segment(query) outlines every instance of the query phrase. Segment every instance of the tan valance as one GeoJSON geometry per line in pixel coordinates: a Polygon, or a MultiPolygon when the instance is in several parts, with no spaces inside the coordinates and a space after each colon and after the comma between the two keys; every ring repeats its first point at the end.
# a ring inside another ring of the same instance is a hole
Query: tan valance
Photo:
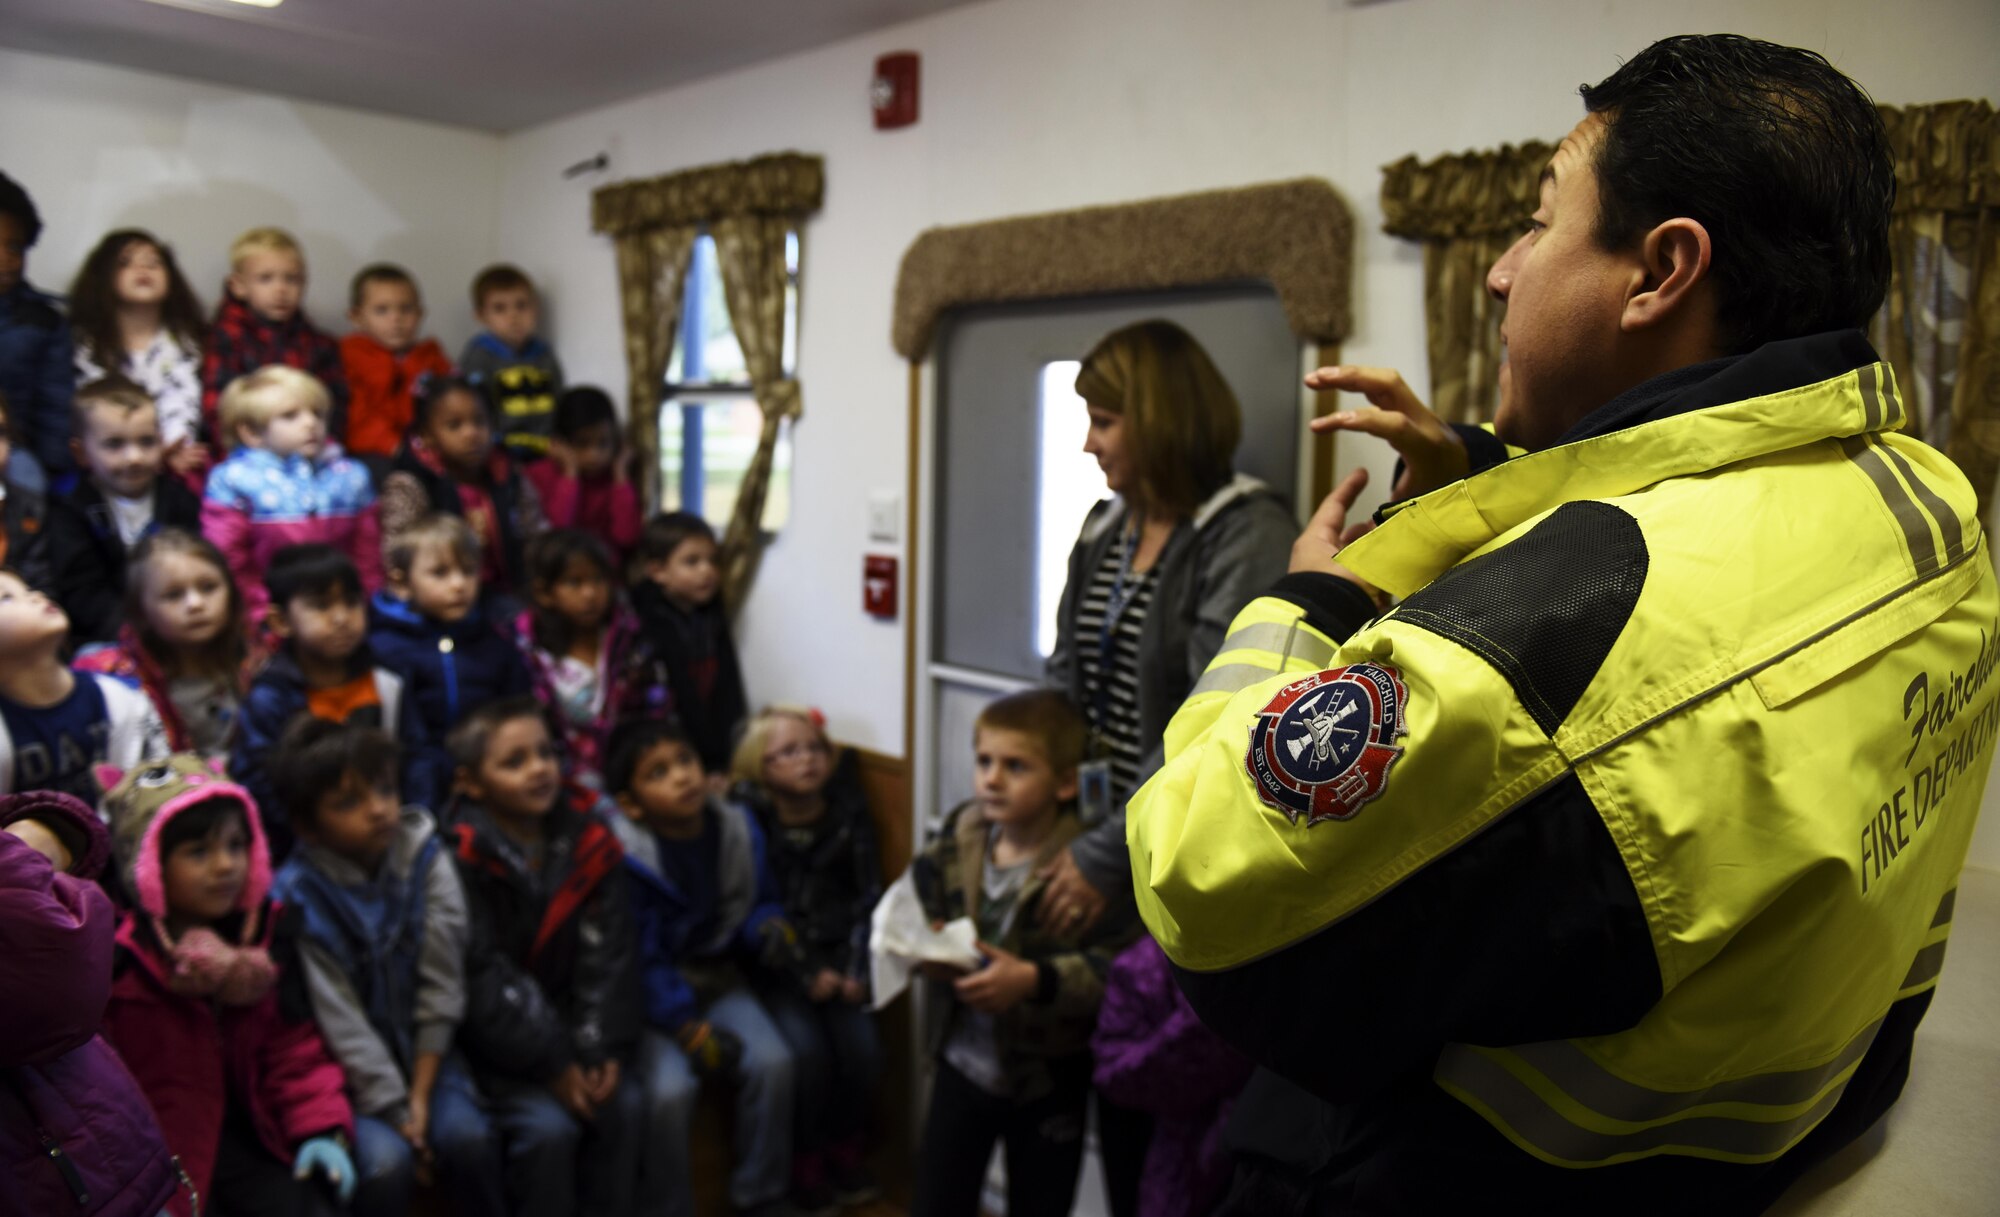
{"type": "Polygon", "coordinates": [[[926,358],[938,315],[955,306],[1174,289],[1246,281],[1266,281],[1273,286],[1294,332],[1306,340],[1337,345],[1350,330],[1349,291],[1353,224],[1349,208],[1330,184],[1317,178],[1300,180],[927,230],[906,250],[898,276],[892,332],[894,349],[913,362],[926,358]]]}
{"type": "Polygon", "coordinates": [[[1466,237],[1516,235],[1538,205],[1540,175],[1554,152],[1553,145],[1531,140],[1520,145],[1441,156],[1423,163],[1414,154],[1385,167],[1381,196],[1387,234],[1422,241],[1440,241],[1466,237]]]}
{"type": "Polygon", "coordinates": [[[1895,158],[1898,189],[1896,208],[1898,213],[1919,211],[1971,213],[1983,208],[2000,207],[2000,121],[1991,102],[1963,100],[1908,107],[1880,106],[1895,158]]]}
{"type": "Polygon", "coordinates": [[[729,216],[799,216],[819,210],[824,187],[824,167],[822,158],[788,151],[747,160],[696,168],[652,178],[622,182],[602,187],[593,193],[593,230],[615,236],[654,228],[704,225],[729,216]]]}

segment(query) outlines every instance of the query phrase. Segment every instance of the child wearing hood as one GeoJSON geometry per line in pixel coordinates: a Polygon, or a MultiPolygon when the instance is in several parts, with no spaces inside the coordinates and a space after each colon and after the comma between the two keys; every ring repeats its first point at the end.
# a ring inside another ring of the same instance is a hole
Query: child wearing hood
{"type": "Polygon", "coordinates": [[[0,993],[0,1114],[0,1161],[10,1164],[9,1186],[0,1190],[0,1217],[155,1217],[174,1196],[180,1178],[144,1095],[99,1031],[108,996],[117,912],[95,880],[110,857],[109,836],[90,807],[68,794],[39,791],[0,797],[0,993]]]}
{"type": "MultiPolygon", "coordinates": [[[[132,905],[117,928],[112,995],[103,1030],[139,1083],[198,1197],[202,1214],[317,1215],[351,1199],[357,1181],[350,1151],[355,1128],[341,1068],[327,1051],[297,982],[295,928],[268,894],[272,872],[260,822],[248,793],[222,776],[221,765],[184,752],[121,774],[109,766],[99,768],[118,861],[132,905]]],[[[177,1217],[193,1217],[193,1204],[184,1190],[167,1209],[177,1217]]]]}

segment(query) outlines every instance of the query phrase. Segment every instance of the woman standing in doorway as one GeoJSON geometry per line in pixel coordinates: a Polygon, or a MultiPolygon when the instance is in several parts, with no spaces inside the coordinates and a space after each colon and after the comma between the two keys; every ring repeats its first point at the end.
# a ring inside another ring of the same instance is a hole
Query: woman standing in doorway
{"type": "MultiPolygon", "coordinates": [[[[1096,824],[1050,864],[1040,913],[1046,922],[1067,921],[1080,933],[1103,915],[1130,916],[1131,886],[1124,830],[1124,802],[1159,764],[1163,729],[1221,645],[1229,622],[1246,603],[1285,574],[1298,527],[1291,510],[1274,490],[1232,468],[1242,426],[1238,401],[1203,348],[1184,329],[1162,319],[1122,328],[1103,338],[1084,360],[1075,383],[1090,416],[1085,450],[1096,458],[1113,496],[1091,510],[1071,555],[1047,678],[1067,692],[1091,726],[1091,754],[1080,783],[1084,818],[1096,824]]],[[[1150,1117],[1109,1105],[1098,1096],[1099,1132],[1113,1217],[1135,1213],[1138,1176],[1150,1136],[1150,1117]]]]}

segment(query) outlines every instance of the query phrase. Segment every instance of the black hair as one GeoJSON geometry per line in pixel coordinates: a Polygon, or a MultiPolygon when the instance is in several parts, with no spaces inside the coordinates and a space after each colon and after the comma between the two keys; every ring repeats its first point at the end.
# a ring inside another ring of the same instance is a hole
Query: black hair
{"type": "Polygon", "coordinates": [[[407,270],[393,263],[377,262],[365,266],[355,273],[350,282],[350,309],[359,309],[365,299],[365,287],[371,283],[386,283],[399,284],[409,287],[413,293],[420,295],[416,282],[407,270]]]}
{"type": "Polygon", "coordinates": [[[358,569],[350,557],[334,546],[320,543],[286,545],[275,552],[265,570],[263,581],[273,607],[283,610],[297,597],[313,595],[325,596],[337,591],[349,600],[362,600],[363,586],[358,569]]]}
{"type": "Polygon", "coordinates": [[[492,401],[483,385],[458,375],[421,377],[413,394],[413,415],[410,434],[421,435],[428,427],[431,415],[439,404],[454,392],[469,393],[485,412],[490,423],[494,417],[492,401]]]}
{"type": "Polygon", "coordinates": [[[586,430],[599,426],[611,426],[615,441],[617,434],[617,417],[614,404],[606,392],[594,386],[578,386],[565,390],[558,398],[554,408],[552,426],[556,437],[573,442],[579,439],[586,430]]]}
{"type": "Polygon", "coordinates": [[[1884,300],[1890,271],[1888,224],[1896,188],[1892,156],[1881,117],[1866,92],[1816,53],[1735,35],[1687,35],[1658,40],[1600,83],[1580,89],[1587,110],[1609,120],[1595,163],[1601,212],[1595,237],[1606,249],[1625,249],[1656,224],[1681,215],[1699,221],[1710,233],[1720,339],[1729,353],[1747,352],[1766,342],[1867,324],[1884,300]]]}
{"type": "Polygon", "coordinates": [[[42,220],[34,203],[23,187],[4,172],[0,172],[0,214],[13,216],[19,220],[24,230],[24,245],[29,248],[35,245],[43,229],[42,220]]]}
{"type": "Polygon", "coordinates": [[[188,806],[175,814],[162,826],[157,841],[158,857],[162,866],[176,849],[183,844],[202,841],[232,816],[242,823],[247,837],[250,811],[244,802],[235,795],[219,794],[188,806]]]}
{"type": "Polygon", "coordinates": [[[668,560],[683,542],[694,538],[704,538],[713,544],[718,543],[713,527],[699,515],[684,510],[657,514],[650,519],[644,527],[637,551],[638,559],[647,562],[668,560]]]}
{"type": "Polygon", "coordinates": [[[316,824],[322,799],[339,791],[353,774],[373,786],[396,782],[401,754],[394,740],[378,728],[336,722],[301,714],[284,733],[269,763],[274,796],[287,819],[294,823],[316,824]]]}
{"type": "Polygon", "coordinates": [[[664,744],[678,744],[686,748],[700,763],[700,755],[688,733],[676,721],[669,719],[652,719],[623,724],[613,736],[609,762],[604,771],[605,789],[614,796],[626,794],[631,790],[637,769],[647,753],[664,744]]]}
{"type": "Polygon", "coordinates": [[[541,703],[534,696],[523,694],[489,701],[472,708],[449,733],[445,744],[455,768],[476,773],[485,756],[492,735],[506,723],[525,718],[547,719],[541,703]]]}
{"type": "Polygon", "coordinates": [[[530,591],[535,601],[532,613],[532,625],[535,641],[542,649],[557,655],[564,654],[575,640],[570,624],[541,605],[540,596],[546,590],[562,580],[572,561],[580,558],[593,564],[613,588],[617,588],[619,573],[615,560],[603,540],[593,534],[577,529],[555,529],[536,535],[527,543],[524,559],[530,591]]]}

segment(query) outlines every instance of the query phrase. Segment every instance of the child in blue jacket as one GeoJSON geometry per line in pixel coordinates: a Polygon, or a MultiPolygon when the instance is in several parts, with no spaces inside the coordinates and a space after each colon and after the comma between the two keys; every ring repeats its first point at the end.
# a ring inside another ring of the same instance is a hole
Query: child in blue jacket
{"type": "Polygon", "coordinates": [[[403,675],[406,685],[404,713],[412,720],[400,733],[412,754],[405,759],[405,799],[422,806],[440,809],[450,792],[454,766],[444,744],[449,733],[475,706],[532,691],[530,677],[519,651],[479,609],[480,546],[468,523],[460,517],[434,513],[392,535],[384,548],[385,588],[373,598],[368,642],[377,662],[403,675]]]}
{"type": "Polygon", "coordinates": [[[424,737],[413,733],[417,716],[405,712],[406,681],[394,671],[377,665],[367,645],[368,602],[358,570],[344,553],[326,544],[301,544],[279,549],[263,574],[270,605],[266,626],[279,645],[252,680],[242,706],[229,771],[255,797],[277,855],[288,855],[290,805],[278,796],[266,763],[289,728],[302,717],[380,729],[401,744],[405,756],[419,751],[424,737]]]}
{"type": "Polygon", "coordinates": [[[796,934],[786,920],[755,818],[739,806],[708,796],[706,772],[689,738],[674,724],[653,720],[631,726],[615,748],[605,783],[625,817],[616,823],[633,892],[646,1029],[639,1060],[650,1113],[650,1143],[642,1157],[639,1193],[642,1214],[692,1217],[688,1136],[700,1081],[735,1075],[737,1165],[730,1179],[730,1199],[739,1212],[782,1211],[791,1165],[795,1063],[784,1039],[757,996],[752,980],[778,978],[794,985],[805,963],[796,934]]]}

